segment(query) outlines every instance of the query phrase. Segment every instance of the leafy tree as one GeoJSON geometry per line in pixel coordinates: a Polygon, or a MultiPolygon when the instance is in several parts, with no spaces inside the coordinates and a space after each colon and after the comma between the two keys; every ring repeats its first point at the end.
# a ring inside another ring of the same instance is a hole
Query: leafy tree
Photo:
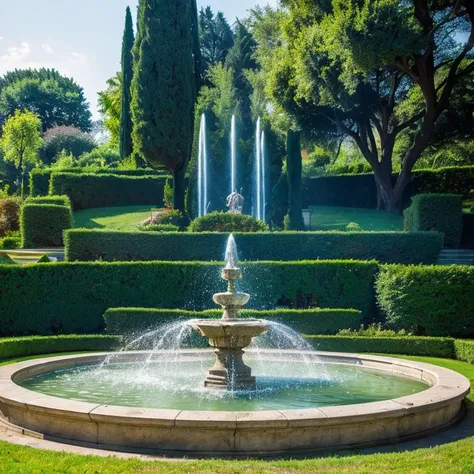
{"type": "Polygon", "coordinates": [[[60,153],[64,152],[68,155],[71,155],[75,158],[79,158],[82,154],[91,152],[96,146],[94,139],[88,134],[75,127],[69,126],[58,126],[48,130],[43,136],[44,145],[41,154],[42,161],[47,164],[52,164],[60,153]]]}
{"type": "Polygon", "coordinates": [[[37,114],[42,122],[43,131],[58,125],[70,125],[79,128],[83,131],[89,131],[91,127],[91,113],[82,88],[71,79],[63,76],[53,69],[29,69],[27,70],[17,70],[6,73],[0,80],[0,116],[8,117],[14,114],[16,110],[29,110],[37,114]]]}
{"type": "Polygon", "coordinates": [[[133,21],[129,6],[126,10],[126,17],[122,48],[122,88],[120,124],[120,144],[119,149],[121,158],[131,157],[133,149],[132,136],[131,100],[131,85],[133,77],[133,61],[132,52],[134,41],[133,21]]]}
{"type": "Polygon", "coordinates": [[[28,163],[34,163],[38,157],[38,152],[43,143],[41,136],[41,122],[39,118],[35,113],[28,111],[16,111],[14,115],[9,118],[4,125],[0,144],[5,154],[4,159],[13,163],[17,170],[17,178],[19,183],[21,183],[21,194],[23,198],[24,188],[25,168],[28,163]]]}
{"type": "Polygon", "coordinates": [[[122,102],[122,73],[118,72],[115,76],[107,80],[107,89],[98,93],[99,110],[104,119],[104,126],[110,134],[110,141],[111,145],[119,146],[120,138],[120,125],[122,102]]]}
{"type": "Polygon", "coordinates": [[[197,80],[194,55],[195,41],[193,26],[194,0],[177,0],[173,2],[165,2],[158,0],[140,0],[138,12],[138,29],[134,49],[134,76],[132,84],[132,107],[134,148],[153,166],[163,165],[172,171],[174,180],[174,190],[173,205],[175,209],[184,210],[185,186],[185,174],[189,162],[193,140],[194,107],[197,93],[197,80]]]}
{"type": "Polygon", "coordinates": [[[225,62],[229,50],[233,45],[233,34],[231,28],[222,12],[218,12],[215,16],[210,6],[205,9],[202,7],[199,13],[199,30],[202,59],[202,69],[201,74],[204,79],[208,70],[219,63],[225,62]]]}
{"type": "Polygon", "coordinates": [[[474,44],[474,2],[467,0],[413,0],[402,2],[395,0],[331,0],[314,2],[307,0],[283,0],[288,12],[279,12],[279,29],[272,29],[271,42],[266,42],[257,56],[268,77],[268,90],[277,106],[289,114],[309,137],[315,139],[350,137],[355,142],[374,171],[379,197],[379,207],[396,212],[400,207],[404,191],[411,179],[413,168],[423,152],[434,137],[436,125],[449,108],[456,86],[468,75],[474,71],[474,62],[471,55],[474,44]],[[399,175],[394,185],[391,177],[394,166],[394,150],[399,139],[406,131],[412,131],[412,138],[402,152],[399,175]],[[454,36],[461,31],[468,31],[467,39],[459,43],[461,36],[454,36]]]}

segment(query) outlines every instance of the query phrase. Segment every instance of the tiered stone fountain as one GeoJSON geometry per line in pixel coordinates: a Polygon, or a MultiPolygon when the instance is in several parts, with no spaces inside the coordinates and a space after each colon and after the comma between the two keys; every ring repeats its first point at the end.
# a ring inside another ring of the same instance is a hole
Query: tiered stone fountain
{"type": "Polygon", "coordinates": [[[242,272],[236,267],[237,261],[237,252],[234,238],[231,234],[228,243],[226,253],[226,266],[223,270],[222,277],[228,284],[227,292],[215,294],[213,298],[216,303],[222,306],[224,312],[221,320],[189,320],[189,325],[203,336],[209,338],[209,344],[215,348],[216,363],[209,371],[208,375],[204,382],[205,387],[232,390],[254,390],[256,386],[256,380],[250,368],[243,361],[244,348],[248,347],[251,343],[253,338],[263,333],[269,329],[269,322],[262,320],[240,319],[239,314],[241,308],[247,304],[250,298],[248,294],[236,291],[236,282],[242,279],[242,272]]]}

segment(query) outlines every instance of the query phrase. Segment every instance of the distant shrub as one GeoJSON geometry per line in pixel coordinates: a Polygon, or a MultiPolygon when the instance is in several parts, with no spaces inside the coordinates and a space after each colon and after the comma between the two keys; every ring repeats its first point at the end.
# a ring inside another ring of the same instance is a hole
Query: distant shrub
{"type": "Polygon", "coordinates": [[[350,222],[346,227],[346,231],[353,232],[360,232],[361,230],[361,228],[359,224],[352,222],[350,222]]]}
{"type": "Polygon", "coordinates": [[[189,228],[189,232],[265,232],[269,230],[267,224],[250,216],[242,214],[237,214],[218,212],[214,212],[205,216],[195,219],[191,224],[189,228]]]}
{"type": "Polygon", "coordinates": [[[412,198],[412,204],[404,213],[405,218],[404,225],[405,230],[409,232],[424,231],[437,231],[445,234],[445,245],[449,247],[458,247],[460,243],[462,234],[462,196],[453,194],[420,194],[412,198]]]}
{"type": "Polygon", "coordinates": [[[20,221],[20,201],[13,199],[0,199],[0,237],[5,236],[9,233],[15,231],[19,231],[20,221]]]}
{"type": "Polygon", "coordinates": [[[93,138],[79,129],[72,126],[57,126],[46,131],[43,138],[44,140],[44,144],[42,153],[44,162],[50,164],[54,162],[56,158],[63,150],[68,154],[70,154],[77,158],[84,154],[89,152],[95,148],[96,144],[93,138]]]}
{"type": "Polygon", "coordinates": [[[384,328],[380,322],[376,324],[372,324],[367,327],[361,325],[359,329],[348,329],[346,328],[339,331],[337,335],[344,336],[373,337],[398,337],[411,336],[412,334],[408,332],[404,329],[401,329],[398,331],[391,329],[384,328]]]}
{"type": "Polygon", "coordinates": [[[171,224],[164,224],[160,225],[152,224],[147,224],[145,225],[141,225],[137,228],[143,232],[177,232],[181,229],[179,227],[171,224]]]}
{"type": "Polygon", "coordinates": [[[22,209],[21,220],[22,248],[28,248],[51,247],[61,247],[63,244],[63,231],[73,227],[73,222],[71,208],[68,206],[64,206],[49,204],[25,204],[22,209]]]}
{"type": "Polygon", "coordinates": [[[189,217],[178,210],[174,210],[170,209],[171,210],[166,210],[160,214],[152,221],[151,225],[157,225],[161,226],[166,225],[170,225],[182,229],[186,228],[189,224],[189,217]]]}

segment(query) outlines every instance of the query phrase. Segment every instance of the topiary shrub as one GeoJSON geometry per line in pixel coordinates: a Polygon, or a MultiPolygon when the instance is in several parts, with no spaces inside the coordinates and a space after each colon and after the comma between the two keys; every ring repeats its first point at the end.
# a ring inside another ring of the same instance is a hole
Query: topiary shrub
{"type": "Polygon", "coordinates": [[[25,204],[50,204],[64,206],[71,207],[71,202],[68,196],[42,196],[40,197],[30,197],[25,200],[25,204]]]}
{"type": "Polygon", "coordinates": [[[404,329],[413,332],[418,335],[435,336],[474,337],[474,267],[453,265],[449,267],[439,266],[414,266],[388,265],[383,266],[376,281],[377,303],[386,317],[387,325],[395,329],[404,329]]]}
{"type": "Polygon", "coordinates": [[[230,233],[235,232],[265,232],[269,230],[269,228],[265,222],[256,219],[251,216],[241,214],[237,214],[218,212],[214,212],[204,216],[200,217],[194,220],[189,227],[189,232],[226,232],[230,233]]]}
{"type": "Polygon", "coordinates": [[[451,194],[420,194],[412,198],[412,205],[405,212],[404,229],[409,232],[422,231],[437,231],[445,234],[445,245],[449,247],[458,247],[460,243],[462,234],[462,196],[451,194]]]}
{"type": "Polygon", "coordinates": [[[6,237],[2,239],[0,239],[0,249],[5,250],[17,249],[21,247],[21,238],[19,237],[6,237]]]}
{"type": "Polygon", "coordinates": [[[73,227],[73,221],[71,208],[67,206],[62,206],[50,204],[25,204],[22,209],[21,220],[22,248],[53,247],[61,247],[63,244],[63,231],[73,227]]]}
{"type": "Polygon", "coordinates": [[[0,199],[0,237],[7,235],[8,233],[18,231],[20,227],[20,210],[21,206],[19,201],[15,199],[0,199]]]}

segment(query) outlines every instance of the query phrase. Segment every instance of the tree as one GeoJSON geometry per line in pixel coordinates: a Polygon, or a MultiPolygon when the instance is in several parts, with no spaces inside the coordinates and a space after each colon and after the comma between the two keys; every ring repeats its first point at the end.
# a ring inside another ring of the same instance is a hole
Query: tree
{"type": "Polygon", "coordinates": [[[24,190],[25,166],[29,163],[34,163],[37,159],[39,150],[43,143],[41,136],[41,122],[39,118],[35,113],[28,111],[16,111],[15,114],[8,119],[3,127],[3,132],[0,144],[5,153],[4,160],[13,162],[17,170],[17,178],[19,183],[21,183],[21,194],[23,198],[24,190]]]}
{"type": "Polygon", "coordinates": [[[222,12],[218,12],[215,16],[210,6],[205,9],[202,7],[199,13],[199,30],[202,58],[202,63],[201,76],[205,77],[208,70],[219,63],[225,62],[229,50],[233,44],[233,34],[231,28],[222,12]]]}
{"type": "Polygon", "coordinates": [[[122,104],[122,73],[118,72],[115,76],[107,80],[107,89],[98,93],[99,110],[104,119],[104,126],[110,134],[110,139],[111,145],[118,146],[120,141],[120,128],[122,104]]]}
{"type": "Polygon", "coordinates": [[[122,48],[122,91],[121,104],[120,127],[120,139],[119,150],[121,159],[131,156],[133,150],[132,135],[131,100],[131,85],[133,77],[133,59],[132,52],[134,40],[133,22],[130,7],[126,8],[126,17],[122,48]]]}
{"type": "Polygon", "coordinates": [[[413,167],[433,138],[436,124],[448,109],[457,84],[474,71],[474,61],[470,55],[474,46],[474,2],[467,0],[412,0],[405,2],[394,0],[336,0],[314,3],[307,0],[287,0],[283,2],[290,12],[282,14],[274,47],[265,49],[266,57],[261,53],[257,55],[268,75],[269,91],[277,105],[290,114],[306,135],[314,139],[328,137],[338,138],[349,137],[354,141],[374,171],[379,196],[378,207],[394,212],[400,209],[404,191],[411,179],[413,167]],[[392,179],[394,150],[401,136],[411,129],[413,138],[403,150],[399,173],[394,184],[392,179]],[[467,39],[459,43],[462,37],[456,33],[468,31],[467,39]]]}
{"type": "Polygon", "coordinates": [[[288,179],[289,201],[288,215],[285,219],[285,228],[288,230],[304,230],[304,225],[302,211],[302,161],[300,139],[300,131],[289,130],[287,136],[287,173],[288,179]]]}
{"type": "Polygon", "coordinates": [[[138,12],[138,28],[134,51],[134,76],[132,85],[133,148],[140,153],[151,166],[163,165],[172,171],[174,180],[173,205],[175,209],[184,210],[185,187],[185,174],[189,162],[193,140],[194,109],[197,91],[197,83],[195,67],[193,17],[194,0],[177,0],[173,2],[165,2],[158,0],[140,0],[138,12]]]}
{"type": "Polygon", "coordinates": [[[8,117],[14,114],[16,110],[29,110],[37,114],[42,122],[43,131],[58,125],[75,126],[85,132],[91,131],[91,113],[82,88],[71,79],[63,76],[57,71],[53,69],[29,69],[27,70],[16,70],[5,74],[0,80],[0,116],[8,117]]]}

